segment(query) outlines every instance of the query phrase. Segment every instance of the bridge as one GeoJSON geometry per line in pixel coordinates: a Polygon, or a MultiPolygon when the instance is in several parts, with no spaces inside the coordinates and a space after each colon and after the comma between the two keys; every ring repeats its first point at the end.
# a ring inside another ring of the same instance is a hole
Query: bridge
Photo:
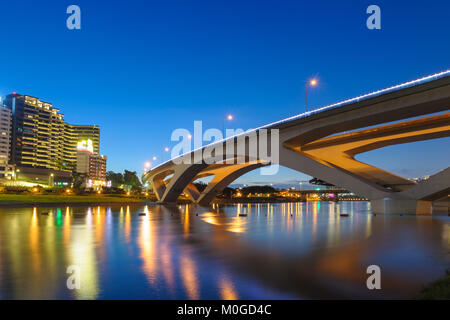
{"type": "Polygon", "coordinates": [[[317,178],[369,199],[373,213],[432,214],[432,202],[448,195],[450,188],[450,166],[424,181],[416,182],[360,161],[355,158],[359,154],[387,146],[450,136],[450,70],[442,72],[329,105],[238,134],[180,155],[155,167],[143,175],[143,181],[151,185],[160,203],[174,203],[184,191],[196,204],[207,205],[226,187],[240,176],[258,168],[270,170],[275,165],[280,165],[317,178]],[[200,178],[213,176],[204,191],[199,192],[193,182],[200,178]]]}

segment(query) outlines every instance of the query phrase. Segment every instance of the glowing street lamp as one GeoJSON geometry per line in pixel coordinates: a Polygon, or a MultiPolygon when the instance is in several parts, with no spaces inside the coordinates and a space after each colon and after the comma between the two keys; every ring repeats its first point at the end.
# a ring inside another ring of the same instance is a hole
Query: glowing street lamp
{"type": "Polygon", "coordinates": [[[155,161],[157,160],[157,157],[155,156],[153,156],[152,160],[155,161]]]}
{"type": "Polygon", "coordinates": [[[310,80],[309,80],[306,85],[305,87],[306,95],[306,111],[308,111],[308,88],[309,86],[314,87],[318,84],[318,80],[314,78],[310,80]]]}
{"type": "MultiPolygon", "coordinates": [[[[221,119],[223,120],[222,123],[222,129],[223,137],[226,138],[225,131],[225,127],[224,129],[225,123],[225,118],[221,119]]],[[[232,121],[233,120],[233,116],[230,114],[226,116],[226,118],[228,121],[232,121]]]]}

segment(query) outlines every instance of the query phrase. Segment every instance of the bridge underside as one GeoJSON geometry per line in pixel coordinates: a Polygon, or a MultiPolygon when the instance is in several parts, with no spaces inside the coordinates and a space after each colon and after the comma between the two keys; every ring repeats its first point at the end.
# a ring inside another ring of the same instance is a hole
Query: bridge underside
{"type": "MultiPolygon", "coordinates": [[[[404,95],[382,96],[360,105],[341,109],[337,112],[331,112],[325,117],[315,117],[294,123],[283,124],[276,127],[279,131],[279,164],[339,186],[371,200],[373,213],[431,214],[433,201],[443,197],[449,193],[450,167],[432,176],[427,180],[418,183],[354,159],[359,154],[387,146],[446,137],[450,136],[450,113],[448,112],[450,103],[450,82],[447,78],[444,84],[434,87],[426,87],[420,92],[409,91],[404,95]]],[[[157,197],[160,202],[175,202],[183,192],[195,203],[207,205],[232,182],[244,174],[270,164],[270,158],[264,157],[250,158],[248,151],[251,147],[251,142],[246,141],[245,153],[240,152],[234,147],[234,158],[246,158],[245,163],[221,163],[207,164],[203,162],[192,164],[178,164],[168,163],[148,172],[143,179],[150,183],[157,197]],[[196,179],[213,176],[206,188],[201,192],[192,184],[196,179]]]]}

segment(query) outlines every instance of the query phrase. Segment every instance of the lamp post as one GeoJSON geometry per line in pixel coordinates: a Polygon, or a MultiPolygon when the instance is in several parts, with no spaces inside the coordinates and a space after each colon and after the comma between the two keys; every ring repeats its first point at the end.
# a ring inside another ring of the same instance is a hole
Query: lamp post
{"type": "Polygon", "coordinates": [[[222,119],[222,129],[223,137],[225,140],[226,136],[225,131],[224,125],[225,127],[225,119],[229,120],[229,121],[233,120],[233,117],[230,113],[229,115],[222,119]]]}
{"type": "Polygon", "coordinates": [[[149,170],[151,166],[151,162],[149,161],[145,163],[144,169],[144,173],[145,173],[149,170]]]}
{"type": "Polygon", "coordinates": [[[314,87],[316,86],[318,82],[317,79],[313,78],[314,79],[309,80],[305,86],[306,96],[306,111],[308,111],[308,88],[309,86],[314,87]]]}

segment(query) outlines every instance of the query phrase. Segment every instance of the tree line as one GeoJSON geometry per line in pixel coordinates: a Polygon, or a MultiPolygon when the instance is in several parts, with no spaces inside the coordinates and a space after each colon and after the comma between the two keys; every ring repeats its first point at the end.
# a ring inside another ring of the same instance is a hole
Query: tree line
{"type": "Polygon", "coordinates": [[[129,191],[141,191],[143,186],[142,187],[142,183],[138,177],[136,171],[123,170],[125,171],[123,173],[119,173],[112,171],[108,171],[106,174],[106,180],[111,181],[112,187],[118,188],[121,187],[129,191]]]}

